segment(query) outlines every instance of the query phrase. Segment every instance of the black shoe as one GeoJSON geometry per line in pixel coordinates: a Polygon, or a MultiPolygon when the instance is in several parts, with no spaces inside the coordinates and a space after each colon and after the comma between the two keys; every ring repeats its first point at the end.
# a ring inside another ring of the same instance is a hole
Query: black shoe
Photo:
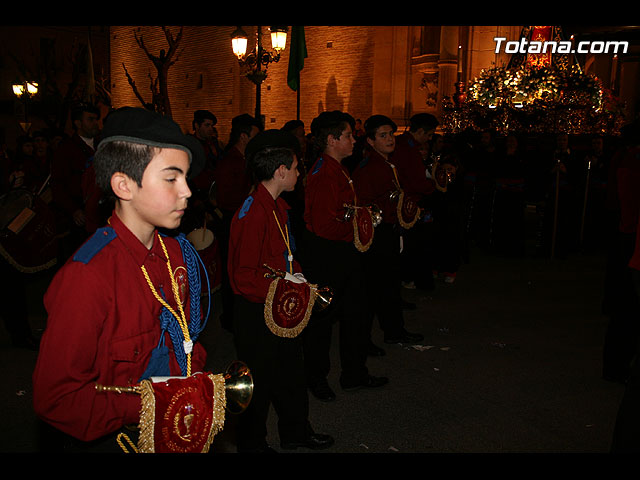
{"type": "Polygon", "coordinates": [[[305,439],[301,441],[297,441],[281,442],[281,448],[287,450],[294,450],[300,447],[315,450],[320,450],[325,449],[330,447],[334,444],[334,440],[331,436],[322,434],[312,433],[305,439]]]}
{"type": "Polygon", "coordinates": [[[350,385],[342,385],[342,389],[347,392],[354,391],[364,388],[376,388],[384,386],[388,383],[388,377],[378,377],[367,375],[362,381],[356,384],[350,385]]]}
{"type": "Polygon", "coordinates": [[[391,335],[389,336],[385,335],[384,341],[386,344],[409,343],[418,342],[424,340],[424,335],[417,333],[412,333],[405,330],[396,335],[391,335]]]}
{"type": "Polygon", "coordinates": [[[383,356],[387,353],[383,349],[377,346],[370,341],[367,347],[367,354],[368,356],[379,357],[383,356]]]}
{"type": "Polygon", "coordinates": [[[309,390],[312,394],[315,397],[319,400],[325,402],[329,402],[335,400],[336,396],[335,394],[326,381],[310,385],[308,386],[309,390]]]}
{"type": "Polygon", "coordinates": [[[401,302],[401,308],[404,310],[414,310],[417,308],[415,303],[410,302],[403,300],[401,302]]]}

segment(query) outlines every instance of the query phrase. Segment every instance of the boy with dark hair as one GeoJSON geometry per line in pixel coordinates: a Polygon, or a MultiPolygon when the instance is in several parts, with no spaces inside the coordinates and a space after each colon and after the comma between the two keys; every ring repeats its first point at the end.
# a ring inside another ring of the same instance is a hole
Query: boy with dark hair
{"type": "MultiPolygon", "coordinates": [[[[368,234],[366,242],[363,236],[356,235],[358,222],[348,220],[350,210],[344,206],[360,206],[348,170],[342,162],[353,153],[354,140],[349,117],[341,111],[322,112],[312,121],[311,128],[320,153],[308,175],[305,193],[305,215],[304,244],[302,264],[308,278],[313,283],[331,286],[335,293],[334,304],[327,311],[328,318],[309,327],[305,333],[305,359],[308,386],[314,396],[323,401],[335,400],[335,394],[328,384],[332,323],[337,322],[340,330],[339,341],[341,372],[339,382],[345,391],[380,387],[388,383],[388,378],[371,376],[366,365],[368,334],[365,305],[366,300],[362,272],[361,253],[373,240],[373,226],[369,223],[365,225],[368,234]]],[[[362,215],[368,214],[363,208],[362,215]]]]}
{"type": "MultiPolygon", "coordinates": [[[[364,159],[352,174],[357,195],[362,203],[378,205],[382,213],[382,222],[376,229],[376,236],[371,248],[362,256],[368,295],[367,305],[370,307],[369,320],[370,329],[375,314],[384,333],[384,343],[408,343],[423,340],[423,335],[406,331],[403,317],[400,278],[400,238],[403,226],[409,230],[415,223],[419,215],[418,206],[409,207],[401,184],[392,158],[395,147],[395,133],[398,127],[390,118],[383,115],[373,115],[366,120],[364,124],[367,147],[364,152],[364,159]]],[[[384,351],[370,343],[369,353],[375,355],[383,355],[384,351]]]]}
{"type": "Polygon", "coordinates": [[[58,218],[58,233],[61,234],[59,262],[63,263],[87,238],[94,231],[87,231],[86,227],[87,221],[86,200],[87,196],[83,183],[83,176],[95,151],[95,141],[100,132],[100,110],[92,104],[81,103],[72,107],[70,115],[71,124],[74,131],[73,135],[62,140],[52,155],[50,181],[52,197],[52,206],[58,218]]]}
{"type": "Polygon", "coordinates": [[[221,153],[217,141],[215,130],[215,126],[217,123],[217,117],[211,112],[207,110],[196,110],[192,121],[193,135],[201,144],[203,148],[205,156],[205,164],[200,174],[191,181],[194,188],[194,198],[198,198],[201,201],[208,203],[209,190],[215,178],[215,169],[221,153]]]}
{"type": "Polygon", "coordinates": [[[152,376],[188,376],[204,368],[206,353],[196,339],[204,327],[200,303],[200,280],[192,281],[193,273],[199,269],[183,236],[173,238],[160,233],[160,229],[175,230],[179,225],[191,193],[187,184],[188,175],[196,175],[203,162],[203,151],[195,139],[183,134],[179,126],[167,117],[139,108],[124,107],[109,115],[94,161],[97,181],[102,190],[116,199],[115,207],[106,227],[100,228],[75,253],[57,273],[44,297],[48,318],[33,376],[34,410],[40,418],[69,437],[50,446],[61,448],[84,448],[90,445],[98,450],[115,448],[115,435],[127,425],[137,423],[141,413],[141,396],[99,391],[97,385],[133,386],[152,376]]]}
{"type": "Polygon", "coordinates": [[[247,363],[251,369],[254,381],[254,389],[251,404],[237,420],[238,452],[273,452],[266,441],[266,423],[271,403],[278,416],[278,427],[281,447],[285,449],[307,448],[322,449],[330,447],[334,440],[329,436],[314,433],[308,421],[309,408],[305,381],[301,331],[306,327],[314,300],[314,286],[307,284],[294,257],[295,243],[291,230],[288,213],[289,206],[280,196],[282,192],[294,190],[297,179],[296,138],[287,132],[276,130],[268,130],[255,136],[247,145],[246,152],[249,170],[255,182],[255,189],[234,216],[231,224],[228,267],[230,283],[234,294],[234,337],[238,358],[247,363]],[[274,279],[271,272],[279,272],[274,279]]]}
{"type": "Polygon", "coordinates": [[[232,330],[233,320],[233,293],[230,288],[228,273],[226,267],[227,263],[230,223],[235,213],[250,192],[251,182],[246,163],[245,150],[248,143],[257,133],[264,129],[258,120],[248,114],[242,114],[233,118],[229,141],[221,158],[218,163],[215,174],[216,182],[216,204],[222,214],[221,223],[218,233],[222,269],[221,290],[222,313],[220,319],[222,326],[228,330],[232,330]]]}
{"type": "MultiPolygon", "coordinates": [[[[410,118],[409,130],[404,132],[396,137],[396,144],[393,159],[398,171],[399,178],[406,196],[417,204],[424,207],[428,206],[430,196],[436,190],[434,181],[427,174],[421,150],[431,139],[438,125],[436,117],[428,113],[417,113],[410,118]]],[[[433,281],[431,269],[426,252],[423,247],[429,240],[428,225],[429,217],[425,216],[409,230],[403,231],[403,270],[402,275],[407,284],[417,288],[429,290],[433,288],[433,281]]]]}

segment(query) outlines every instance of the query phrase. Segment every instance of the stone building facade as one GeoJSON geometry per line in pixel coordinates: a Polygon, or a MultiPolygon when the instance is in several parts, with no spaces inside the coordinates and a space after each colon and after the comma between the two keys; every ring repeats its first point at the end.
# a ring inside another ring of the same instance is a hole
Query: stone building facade
{"type": "MultiPolygon", "coordinates": [[[[307,53],[300,81],[300,119],[308,126],[321,111],[339,109],[363,120],[375,113],[387,114],[403,127],[413,113],[428,112],[438,115],[444,97],[453,95],[458,78],[467,82],[482,69],[509,60],[505,54],[495,54],[494,36],[516,39],[522,27],[516,26],[475,27],[471,26],[309,26],[305,28],[307,53]]],[[[255,113],[256,86],[242,75],[240,66],[231,49],[230,37],[236,26],[184,26],[182,32],[178,58],[168,71],[169,93],[173,117],[186,131],[191,131],[192,112],[198,109],[210,109],[218,118],[218,129],[222,142],[228,137],[231,118],[242,113],[255,113]]],[[[164,33],[158,26],[111,26],[110,30],[111,74],[111,91],[113,106],[141,105],[126,77],[124,66],[147,101],[151,101],[150,81],[157,76],[157,70],[136,42],[135,37],[142,38],[149,52],[156,56],[168,46],[164,33]]],[[[260,109],[266,128],[280,128],[286,121],[297,118],[298,94],[287,86],[289,41],[278,62],[268,66],[266,79],[260,88],[260,109]]],[[[263,29],[263,46],[270,46],[268,27],[263,29]]],[[[175,37],[181,27],[168,27],[175,37]]],[[[257,28],[242,27],[251,35],[257,28]]]]}

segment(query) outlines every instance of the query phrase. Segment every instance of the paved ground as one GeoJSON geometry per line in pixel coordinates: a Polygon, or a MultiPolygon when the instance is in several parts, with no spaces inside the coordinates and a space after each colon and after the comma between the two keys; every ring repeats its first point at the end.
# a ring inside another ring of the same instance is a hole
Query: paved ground
{"type": "MultiPolygon", "coordinates": [[[[463,265],[453,286],[439,283],[434,291],[403,290],[405,298],[419,307],[405,314],[407,329],[424,333],[426,339],[418,345],[383,345],[380,330],[374,330],[374,340],[386,350],[387,356],[369,359],[368,366],[372,374],[389,376],[390,384],[380,390],[343,393],[338,386],[335,370],[330,378],[338,398],[328,405],[311,398],[311,421],[317,431],[334,435],[336,442],[330,453],[607,453],[623,386],[601,380],[602,346],[607,320],[600,312],[605,258],[600,254],[576,254],[564,260],[539,259],[529,255],[522,259],[503,258],[473,249],[468,263],[463,265]]],[[[0,369],[3,404],[1,412],[0,453],[37,453],[37,432],[31,406],[31,373],[37,353],[11,347],[4,330],[0,332],[0,369]]],[[[216,317],[210,320],[202,340],[209,352],[210,371],[221,372],[234,357],[230,334],[220,328],[216,317]]],[[[40,333],[46,319],[39,300],[49,278],[45,275],[33,279],[32,326],[40,333]]],[[[233,417],[228,417],[226,428],[215,438],[213,452],[233,452],[233,417]]],[[[273,414],[269,440],[274,448],[279,449],[273,414]]]]}

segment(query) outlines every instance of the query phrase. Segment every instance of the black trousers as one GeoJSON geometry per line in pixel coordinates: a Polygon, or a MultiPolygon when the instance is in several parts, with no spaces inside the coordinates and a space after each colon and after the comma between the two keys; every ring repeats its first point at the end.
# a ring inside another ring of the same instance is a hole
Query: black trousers
{"type": "Polygon", "coordinates": [[[368,251],[363,253],[363,268],[364,272],[367,298],[367,309],[369,331],[371,331],[374,317],[377,317],[381,329],[386,336],[397,336],[403,331],[404,327],[401,292],[400,235],[395,225],[382,223],[375,229],[374,240],[368,251]]]}
{"type": "Polygon", "coordinates": [[[429,249],[433,241],[433,222],[418,221],[411,229],[404,230],[402,234],[403,238],[403,251],[400,256],[401,262],[401,280],[415,282],[416,287],[423,289],[431,289],[433,285],[432,271],[434,267],[432,255],[429,249]]]}
{"type": "Polygon", "coordinates": [[[339,351],[341,367],[340,382],[343,386],[357,384],[369,374],[366,365],[367,348],[370,330],[367,321],[366,289],[363,276],[362,255],[351,242],[333,241],[318,236],[304,229],[297,257],[301,264],[306,279],[320,287],[331,286],[335,292],[331,305],[320,314],[314,314],[303,334],[305,362],[307,382],[311,385],[325,381],[331,368],[330,351],[333,324],[339,325],[339,351]]]}
{"type": "Polygon", "coordinates": [[[237,445],[239,451],[249,451],[266,446],[267,420],[270,407],[272,404],[278,417],[278,429],[281,442],[303,441],[311,430],[308,420],[309,405],[304,373],[303,343],[300,336],[293,338],[283,338],[275,335],[267,327],[264,318],[264,304],[251,303],[243,297],[236,295],[233,300],[234,310],[234,338],[238,359],[246,363],[250,370],[254,381],[254,388],[252,398],[247,409],[238,416],[237,425],[237,445]]]}

